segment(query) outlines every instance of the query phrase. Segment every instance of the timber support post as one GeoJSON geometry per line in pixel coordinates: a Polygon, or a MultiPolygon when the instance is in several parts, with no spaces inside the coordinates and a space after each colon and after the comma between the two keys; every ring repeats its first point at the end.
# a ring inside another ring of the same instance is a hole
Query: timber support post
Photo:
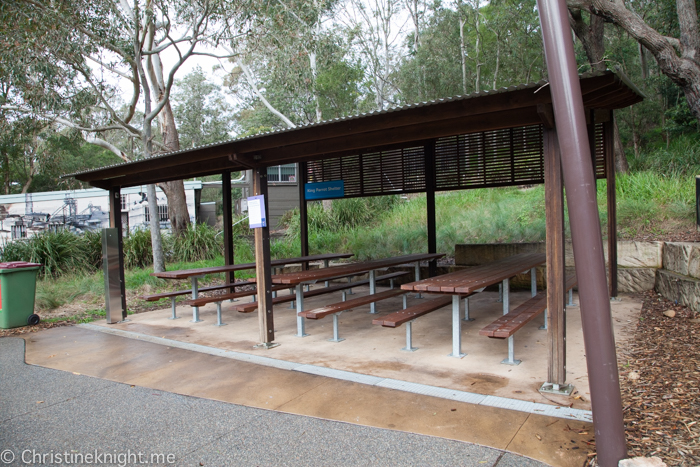
{"type": "MultiPolygon", "coordinates": [[[[257,290],[260,343],[255,347],[270,348],[280,344],[274,344],[274,327],[272,295],[270,240],[269,226],[254,228],[256,271],[256,284],[257,290]]],[[[255,196],[263,196],[264,202],[264,217],[269,223],[269,203],[267,173],[267,167],[259,167],[253,170],[253,191],[255,196]]]]}

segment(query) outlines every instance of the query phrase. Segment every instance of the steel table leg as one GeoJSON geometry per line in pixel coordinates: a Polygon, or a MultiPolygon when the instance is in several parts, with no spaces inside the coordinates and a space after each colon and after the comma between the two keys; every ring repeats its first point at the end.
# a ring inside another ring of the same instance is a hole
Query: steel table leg
{"type": "Polygon", "coordinates": [[[179,319],[179,318],[176,314],[176,297],[171,297],[172,315],[169,319],[173,320],[175,319],[179,319]]]}
{"type": "MultiPolygon", "coordinates": [[[[369,294],[372,295],[376,293],[376,271],[372,270],[370,271],[369,272],[369,285],[370,289],[369,294]]],[[[377,303],[374,302],[370,303],[370,314],[376,314],[376,304],[377,303]]]]}
{"type": "MultiPolygon", "coordinates": [[[[192,299],[198,299],[198,276],[191,276],[192,294],[192,299]]],[[[193,313],[193,318],[191,322],[195,323],[203,321],[199,319],[199,307],[194,306],[196,307],[192,307],[193,313]]]]}
{"type": "Polygon", "coordinates": [[[413,352],[417,350],[419,349],[414,347],[412,345],[412,325],[414,321],[415,323],[415,319],[406,323],[406,347],[401,349],[403,351],[413,352]]]}
{"type": "Polygon", "coordinates": [[[296,287],[296,301],[297,323],[297,337],[305,337],[309,335],[305,333],[305,319],[298,314],[304,311],[303,301],[304,300],[303,293],[303,284],[298,284],[296,287]]]}
{"type": "Polygon", "coordinates": [[[461,331],[460,308],[460,299],[459,295],[453,295],[452,300],[452,321],[453,343],[453,347],[452,352],[449,356],[458,358],[462,358],[467,355],[461,352],[461,331]]]}

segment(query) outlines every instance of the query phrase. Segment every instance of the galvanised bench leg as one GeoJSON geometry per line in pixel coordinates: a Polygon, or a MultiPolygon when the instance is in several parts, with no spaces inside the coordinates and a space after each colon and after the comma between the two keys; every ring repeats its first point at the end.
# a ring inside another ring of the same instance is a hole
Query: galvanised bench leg
{"type": "Polygon", "coordinates": [[[402,295],[403,307],[404,311],[407,307],[407,300],[408,294],[406,293],[402,295]]]}
{"type": "Polygon", "coordinates": [[[226,324],[222,322],[222,308],[221,310],[222,302],[221,301],[217,302],[216,301],[217,309],[217,321],[216,326],[225,326],[226,324]]]}
{"type": "Polygon", "coordinates": [[[341,342],[345,340],[346,339],[339,338],[339,328],[338,330],[339,322],[339,315],[343,312],[340,312],[333,314],[333,337],[332,339],[328,339],[328,341],[333,342],[341,342]]]}
{"type": "Polygon", "coordinates": [[[519,365],[521,362],[521,360],[516,360],[514,357],[514,336],[510,336],[508,339],[508,358],[504,359],[501,363],[503,364],[512,365],[519,365]]]}
{"type": "Polygon", "coordinates": [[[502,283],[499,283],[499,295],[498,302],[502,302],[503,300],[503,287],[502,283]]]}
{"type": "Polygon", "coordinates": [[[179,318],[176,314],[176,297],[171,297],[172,315],[169,319],[174,320],[179,318]]]}
{"type": "Polygon", "coordinates": [[[570,307],[574,307],[578,305],[573,302],[573,288],[570,288],[568,292],[569,299],[567,305],[565,306],[570,307]]]}
{"type": "Polygon", "coordinates": [[[415,320],[415,319],[406,323],[406,347],[401,349],[403,351],[413,352],[417,350],[419,349],[412,346],[412,325],[415,320]]]}
{"type": "Polygon", "coordinates": [[[298,314],[304,311],[303,302],[303,284],[298,284],[296,287],[296,302],[297,324],[297,332],[296,337],[305,337],[309,335],[305,333],[305,318],[304,318],[298,314]]]}
{"type": "MultiPolygon", "coordinates": [[[[369,285],[370,289],[369,294],[372,295],[376,293],[376,272],[375,270],[371,270],[370,272],[369,270],[369,285]]],[[[377,303],[374,302],[370,303],[370,314],[375,314],[377,313],[376,308],[376,304],[377,303]]]]}
{"type": "Polygon", "coordinates": [[[500,285],[501,296],[501,300],[499,300],[503,302],[503,315],[509,314],[509,279],[504,279],[500,285]]]}
{"type": "MultiPolygon", "coordinates": [[[[420,281],[420,264],[421,263],[417,262],[415,264],[415,281],[420,281]]],[[[414,298],[422,298],[422,296],[419,291],[414,298]]]]}
{"type": "Polygon", "coordinates": [[[531,292],[533,298],[537,295],[537,285],[536,268],[533,267],[530,271],[531,279],[531,292]]]}
{"type": "Polygon", "coordinates": [[[345,290],[343,290],[342,292],[341,290],[342,298],[342,302],[345,302],[347,298],[347,294],[345,290]]]}
{"type": "Polygon", "coordinates": [[[469,297],[465,297],[464,302],[464,318],[461,320],[467,322],[476,320],[474,318],[470,318],[469,313],[469,297]]]}
{"type": "MultiPolygon", "coordinates": [[[[352,291],[352,287],[351,286],[348,290],[347,294],[349,295],[353,295],[355,293],[352,291]]],[[[348,278],[348,283],[352,283],[352,278],[350,275],[348,278]]]]}
{"type": "Polygon", "coordinates": [[[548,311],[546,308],[544,311],[544,324],[537,329],[541,330],[547,330],[548,328],[548,311]]]}
{"type": "MultiPolygon", "coordinates": [[[[192,292],[192,299],[197,299],[198,295],[198,276],[191,276],[192,292]]],[[[196,307],[192,307],[193,313],[193,318],[191,322],[195,323],[203,321],[199,319],[199,307],[194,306],[196,307]]]]}
{"type": "MultiPolygon", "coordinates": [[[[294,309],[296,308],[295,301],[291,301],[290,304],[290,309],[294,309]]],[[[291,294],[293,294],[295,293],[295,289],[294,288],[290,288],[289,290],[291,294]]]]}
{"type": "Polygon", "coordinates": [[[453,347],[452,352],[449,356],[458,358],[462,358],[467,355],[461,352],[461,331],[460,308],[460,299],[459,295],[453,295],[452,300],[452,317],[453,347]]]}
{"type": "MultiPolygon", "coordinates": [[[[324,261],[324,268],[328,268],[329,266],[329,260],[327,259],[325,260],[324,261]]],[[[329,282],[327,279],[325,282],[325,287],[327,287],[329,286],[329,282]]]]}

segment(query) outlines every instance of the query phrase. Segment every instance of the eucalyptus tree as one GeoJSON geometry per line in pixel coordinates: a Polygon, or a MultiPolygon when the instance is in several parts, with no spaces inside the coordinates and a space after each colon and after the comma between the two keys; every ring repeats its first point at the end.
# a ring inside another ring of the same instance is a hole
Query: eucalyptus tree
{"type": "Polygon", "coordinates": [[[660,1],[640,0],[633,0],[626,2],[622,0],[566,0],[570,9],[586,11],[622,29],[637,41],[643,48],[640,56],[644,58],[644,48],[655,58],[661,72],[667,76],[683,91],[689,107],[696,119],[700,120],[700,29],[698,25],[698,14],[695,0],[660,1]]]}
{"type": "Polygon", "coordinates": [[[173,110],[178,131],[181,148],[190,148],[214,143],[230,139],[233,128],[233,107],[228,103],[220,85],[212,81],[204,72],[198,64],[193,70],[181,79],[175,81],[175,86],[172,93],[173,110]]]}
{"type": "MultiPolygon", "coordinates": [[[[36,0],[10,0],[2,5],[2,19],[10,22],[4,26],[24,42],[16,46],[29,68],[15,94],[14,102],[2,105],[5,110],[37,115],[53,124],[81,132],[86,141],[107,148],[124,160],[131,160],[129,154],[102,137],[106,132],[118,130],[141,141],[142,158],[180,149],[178,133],[170,102],[170,96],[176,73],[187,60],[198,55],[212,55],[211,47],[237,33],[233,27],[244,6],[243,2],[230,2],[222,0],[69,0],[58,2],[47,2],[36,0]],[[33,87],[47,87],[43,94],[48,98],[36,100],[33,87]],[[126,105],[119,107],[121,93],[127,94],[126,105]],[[158,138],[153,131],[153,124],[159,124],[158,138]],[[170,59],[169,64],[162,59],[167,55],[170,59]],[[139,114],[143,117],[137,121],[133,118],[139,114]]],[[[159,184],[168,198],[170,223],[177,235],[187,227],[189,219],[182,180],[159,184]]],[[[154,246],[154,268],[161,271],[164,267],[158,220],[155,187],[149,186],[148,191],[152,238],[154,246]]]]}

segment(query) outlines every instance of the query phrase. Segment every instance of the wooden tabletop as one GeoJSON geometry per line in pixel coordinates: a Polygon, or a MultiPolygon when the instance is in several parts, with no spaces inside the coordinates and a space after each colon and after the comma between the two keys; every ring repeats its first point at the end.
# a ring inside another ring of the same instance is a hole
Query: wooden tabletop
{"type": "Polygon", "coordinates": [[[401,289],[418,292],[425,292],[459,294],[468,294],[480,289],[497,283],[542,264],[547,260],[545,254],[537,253],[526,253],[513,256],[490,263],[414,282],[401,285],[401,289]]]}
{"type": "MultiPolygon", "coordinates": [[[[191,269],[185,270],[151,273],[152,276],[167,279],[186,279],[194,276],[243,270],[255,269],[256,263],[244,263],[239,264],[223,266],[191,269]]],[[[330,260],[353,257],[353,253],[328,253],[292,258],[271,260],[271,266],[283,266],[289,264],[302,263],[315,261],[330,260]]]]}
{"type": "Polygon", "coordinates": [[[440,258],[446,255],[442,253],[430,253],[426,254],[414,254],[382,259],[351,263],[331,267],[285,274],[272,276],[272,282],[278,284],[296,285],[302,283],[312,283],[336,277],[342,277],[354,274],[361,274],[370,271],[407,263],[413,263],[419,261],[427,261],[440,258]]]}

